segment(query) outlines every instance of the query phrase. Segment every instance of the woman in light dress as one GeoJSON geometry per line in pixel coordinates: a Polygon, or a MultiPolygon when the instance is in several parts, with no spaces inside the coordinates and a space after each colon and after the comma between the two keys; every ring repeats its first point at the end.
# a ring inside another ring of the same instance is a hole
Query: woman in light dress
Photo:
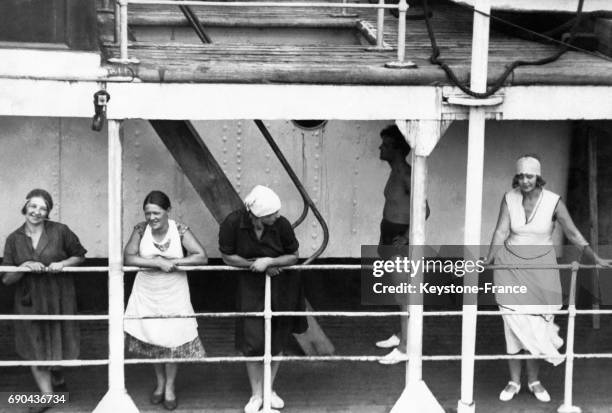
{"type": "MultiPolygon", "coordinates": [[[[540,160],[534,155],[525,155],[518,159],[516,165],[516,174],[513,180],[513,189],[505,194],[502,200],[497,224],[486,260],[486,264],[509,265],[557,264],[552,235],[556,222],[560,225],[570,242],[583,249],[583,255],[589,256],[598,264],[608,266],[608,262],[597,256],[575,226],[560,196],[543,188],[545,182],[542,178],[540,160]]],[[[502,315],[504,326],[507,354],[517,354],[524,350],[533,355],[545,355],[548,362],[558,366],[563,360],[558,350],[563,344],[563,339],[558,334],[559,328],[554,322],[554,315],[546,313],[559,310],[562,306],[562,294],[559,271],[555,269],[502,269],[494,271],[494,283],[500,286],[526,286],[527,294],[496,294],[496,299],[502,311],[513,311],[532,312],[532,314],[502,315]]],[[[539,401],[550,402],[550,396],[538,379],[539,359],[526,359],[528,388],[539,401]]],[[[520,390],[522,362],[518,359],[509,359],[510,380],[498,397],[503,401],[510,401],[520,390]]]]}
{"type": "MultiPolygon", "coordinates": [[[[194,313],[191,303],[187,276],[185,272],[176,270],[178,265],[199,265],[206,264],[208,259],[205,250],[186,225],[176,222],[168,217],[171,207],[169,198],[162,191],[151,191],[142,203],[146,221],[136,225],[124,251],[124,263],[128,265],[151,268],[138,272],[126,309],[125,317],[164,316],[181,315],[194,313]]],[[[139,356],[161,358],[198,358],[206,355],[199,337],[196,318],[150,318],[148,319],[126,319],[124,325],[127,347],[129,351],[139,356]]],[[[162,403],[167,410],[174,410],[178,404],[175,392],[175,380],[178,367],[176,363],[155,363],[156,385],[149,400],[154,404],[162,403]]]]}

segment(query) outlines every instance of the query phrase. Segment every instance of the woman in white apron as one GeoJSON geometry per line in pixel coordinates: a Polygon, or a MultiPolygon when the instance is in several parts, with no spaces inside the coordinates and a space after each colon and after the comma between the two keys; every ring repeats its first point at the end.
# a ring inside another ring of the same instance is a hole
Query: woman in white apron
{"type": "MultiPolygon", "coordinates": [[[[576,246],[583,248],[583,253],[595,260],[598,265],[609,265],[606,261],[597,256],[577,229],[559,195],[544,189],[545,182],[541,176],[541,167],[538,158],[532,155],[526,155],[518,159],[512,190],[505,194],[501,204],[499,217],[486,262],[498,265],[526,265],[557,264],[552,238],[555,222],[559,223],[568,239],[576,246]]],[[[559,310],[562,305],[562,294],[559,271],[555,269],[502,269],[494,271],[494,281],[497,286],[526,286],[526,294],[495,294],[501,311],[514,311],[533,312],[533,314],[503,315],[507,354],[517,354],[524,350],[530,354],[548,356],[546,360],[556,366],[563,361],[558,350],[563,344],[563,339],[558,334],[559,328],[554,322],[554,316],[548,312],[559,310]]],[[[526,359],[528,388],[539,401],[550,402],[550,396],[538,379],[539,359],[526,359]]],[[[503,401],[509,401],[519,392],[522,366],[521,359],[509,360],[510,380],[498,398],[503,401]]]]}
{"type": "MultiPolygon", "coordinates": [[[[208,263],[205,250],[187,227],[168,218],[171,205],[167,196],[162,191],[151,191],[144,200],[143,207],[146,221],[136,225],[124,252],[124,263],[128,265],[151,268],[137,273],[126,311],[126,317],[163,316],[193,314],[186,272],[175,269],[179,265],[200,265],[208,263]],[[183,252],[183,247],[188,252],[186,257],[183,252]]],[[[126,319],[124,325],[127,347],[129,351],[139,356],[161,358],[190,358],[205,357],[205,352],[197,332],[197,322],[195,318],[153,318],[151,319],[126,319]]],[[[174,410],[177,406],[177,399],[175,393],[175,379],[178,367],[176,363],[154,364],[157,382],[150,399],[153,404],[162,403],[167,410],[174,410]]]]}

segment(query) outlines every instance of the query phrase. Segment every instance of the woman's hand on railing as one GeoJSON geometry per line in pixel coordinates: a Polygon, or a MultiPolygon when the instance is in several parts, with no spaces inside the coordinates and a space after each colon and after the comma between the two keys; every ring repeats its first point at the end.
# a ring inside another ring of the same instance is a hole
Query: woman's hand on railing
{"type": "Polygon", "coordinates": [[[605,268],[612,268],[612,260],[608,259],[604,259],[598,256],[595,259],[596,264],[601,266],[605,268]]]}
{"type": "Polygon", "coordinates": [[[27,261],[20,265],[20,267],[25,267],[29,268],[32,272],[40,273],[46,271],[46,269],[45,265],[39,262],[31,261],[27,261]]]}
{"type": "Polygon", "coordinates": [[[484,266],[488,266],[493,264],[495,259],[493,256],[488,256],[485,258],[481,258],[482,264],[484,266]]]}
{"type": "Polygon", "coordinates": [[[62,271],[64,267],[64,263],[60,261],[61,262],[56,262],[52,263],[47,267],[47,271],[54,273],[58,273],[62,271]]]}
{"type": "Polygon", "coordinates": [[[250,266],[250,270],[254,272],[263,272],[267,270],[267,269],[270,265],[272,261],[272,258],[268,257],[264,257],[260,258],[257,258],[250,266]]]}
{"type": "Polygon", "coordinates": [[[165,258],[161,257],[157,257],[155,260],[156,265],[161,271],[166,272],[168,273],[176,270],[176,265],[171,261],[165,258]]]}

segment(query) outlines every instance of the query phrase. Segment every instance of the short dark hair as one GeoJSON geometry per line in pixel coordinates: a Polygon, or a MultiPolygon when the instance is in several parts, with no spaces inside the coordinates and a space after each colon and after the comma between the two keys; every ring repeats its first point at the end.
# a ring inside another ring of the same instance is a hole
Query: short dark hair
{"type": "Polygon", "coordinates": [[[25,215],[27,211],[27,205],[30,199],[34,197],[39,197],[43,199],[46,205],[47,209],[47,217],[48,217],[53,207],[53,201],[51,196],[48,191],[43,189],[37,188],[30,191],[26,196],[26,201],[21,210],[22,215],[25,215]]]}
{"type": "MultiPolygon", "coordinates": [[[[540,188],[544,186],[546,183],[546,181],[539,175],[537,175],[536,182],[536,186],[540,188]]],[[[518,174],[514,176],[512,182],[512,188],[515,188],[519,186],[519,176],[518,174]]]]}
{"type": "Polygon", "coordinates": [[[401,150],[404,155],[407,155],[411,149],[404,136],[399,129],[396,124],[391,124],[382,129],[380,133],[381,138],[386,137],[392,138],[394,145],[397,149],[401,150]]]}
{"type": "Polygon", "coordinates": [[[169,198],[164,192],[157,190],[153,190],[146,196],[143,202],[143,211],[147,204],[153,204],[158,206],[167,211],[171,208],[171,203],[169,198]]]}

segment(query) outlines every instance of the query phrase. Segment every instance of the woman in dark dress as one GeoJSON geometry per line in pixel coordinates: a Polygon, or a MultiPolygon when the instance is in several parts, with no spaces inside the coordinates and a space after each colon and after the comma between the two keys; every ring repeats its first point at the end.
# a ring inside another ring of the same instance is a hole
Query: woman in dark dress
{"type": "MultiPolygon", "coordinates": [[[[305,305],[299,272],[281,271],[282,267],[295,264],[298,259],[298,242],[289,221],[279,214],[281,203],[277,195],[269,188],[262,186],[256,186],[245,199],[245,208],[233,212],[221,223],[219,238],[219,246],[224,262],[232,266],[248,268],[250,272],[240,273],[237,297],[237,310],[244,312],[259,312],[264,310],[264,296],[265,274],[272,276],[272,310],[277,311],[304,311],[305,305]]],[[[236,348],[245,356],[262,356],[264,352],[264,320],[260,317],[240,317],[236,323],[236,348]]],[[[307,327],[304,317],[274,317],[272,321],[272,355],[281,355],[292,333],[303,333],[307,327]]],[[[252,392],[252,396],[244,409],[245,413],[258,412],[263,403],[263,365],[258,362],[248,362],[247,369],[252,392]]],[[[284,407],[284,401],[273,391],[271,401],[272,408],[277,409],[284,407]]],[[[280,363],[272,362],[272,386],[280,363]]]]}
{"type": "MultiPolygon", "coordinates": [[[[5,285],[16,283],[15,300],[14,305],[16,314],[31,315],[65,315],[76,314],[76,298],[73,274],[61,272],[64,267],[76,266],[83,262],[86,251],[75,234],[65,225],[48,219],[53,206],[53,199],[47,191],[40,189],[34,189],[28,193],[22,212],[25,218],[25,223],[7,237],[3,258],[3,265],[27,267],[33,272],[24,273],[20,272],[5,273],[2,278],[5,285]]],[[[30,321],[20,320],[15,322],[15,343],[17,353],[26,360],[57,360],[76,359],[79,354],[79,329],[76,321],[30,321]]],[[[50,392],[61,389],[64,381],[59,370],[52,370],[47,367],[33,366],[31,370],[41,392],[50,392]]]]}

